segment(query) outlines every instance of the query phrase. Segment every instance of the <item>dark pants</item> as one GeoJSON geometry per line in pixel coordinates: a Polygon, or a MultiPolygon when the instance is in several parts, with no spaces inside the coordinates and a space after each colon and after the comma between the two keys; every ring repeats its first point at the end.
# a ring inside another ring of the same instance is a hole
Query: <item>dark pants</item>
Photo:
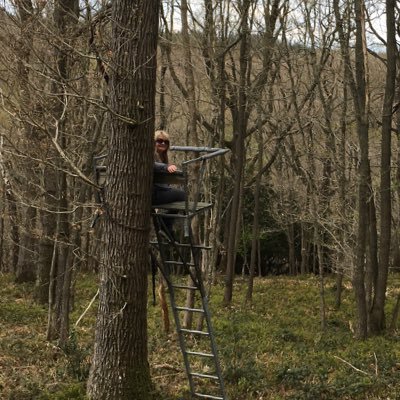
{"type": "MultiPolygon", "coordinates": [[[[152,205],[155,206],[163,204],[171,203],[177,201],[185,201],[186,196],[183,190],[166,186],[161,186],[155,185],[153,189],[152,201],[152,205]]],[[[165,230],[166,230],[168,234],[173,234],[172,228],[174,220],[173,218],[166,217],[162,219],[165,226],[165,230]]]]}

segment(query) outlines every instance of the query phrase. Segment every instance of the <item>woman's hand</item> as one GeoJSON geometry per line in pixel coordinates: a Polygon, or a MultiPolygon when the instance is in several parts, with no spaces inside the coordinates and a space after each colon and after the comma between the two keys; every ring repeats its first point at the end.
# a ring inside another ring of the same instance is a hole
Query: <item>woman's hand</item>
{"type": "Polygon", "coordinates": [[[169,166],[168,164],[167,170],[169,173],[173,173],[177,171],[177,169],[176,165],[172,164],[170,164],[169,166]]]}

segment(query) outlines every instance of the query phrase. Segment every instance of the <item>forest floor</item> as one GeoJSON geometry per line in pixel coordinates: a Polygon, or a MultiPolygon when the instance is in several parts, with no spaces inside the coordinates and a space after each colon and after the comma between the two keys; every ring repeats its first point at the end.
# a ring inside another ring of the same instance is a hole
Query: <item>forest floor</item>
{"type": "MultiPolygon", "coordinates": [[[[233,303],[230,308],[222,307],[223,289],[222,280],[213,287],[210,302],[215,332],[228,396],[229,400],[329,399],[378,399],[393,400],[400,399],[400,332],[359,341],[355,339],[352,330],[354,315],[354,297],[349,282],[344,287],[342,307],[337,311],[334,306],[334,281],[327,278],[325,292],[326,329],[321,331],[320,290],[318,278],[313,276],[300,277],[269,277],[256,279],[252,305],[246,305],[243,300],[247,283],[239,277],[235,283],[233,303]]],[[[96,301],[75,327],[97,290],[96,277],[89,275],[79,275],[76,284],[75,307],[70,319],[73,330],[68,348],[60,349],[57,344],[46,342],[47,309],[34,303],[31,285],[15,285],[9,275],[0,275],[0,400],[51,400],[84,399],[85,385],[88,374],[95,322],[96,301]]],[[[159,301],[153,306],[151,288],[149,294],[149,357],[153,381],[162,399],[169,400],[188,399],[187,382],[171,317],[171,333],[164,332],[159,301]]],[[[400,276],[391,275],[390,289],[388,293],[388,316],[390,317],[400,283],[400,276]]]]}

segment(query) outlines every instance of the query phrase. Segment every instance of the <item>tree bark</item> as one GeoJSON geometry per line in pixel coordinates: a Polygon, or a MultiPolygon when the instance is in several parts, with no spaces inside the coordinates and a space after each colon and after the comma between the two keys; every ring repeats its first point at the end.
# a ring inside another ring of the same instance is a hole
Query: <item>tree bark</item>
{"type": "MultiPolygon", "coordinates": [[[[22,206],[20,211],[22,227],[19,236],[19,246],[18,261],[15,271],[15,279],[17,283],[26,282],[35,280],[36,250],[36,239],[33,234],[33,230],[36,224],[36,209],[30,205],[35,196],[33,192],[35,186],[27,184],[35,179],[35,161],[29,160],[24,166],[24,180],[23,191],[26,202],[29,206],[22,206]]],[[[21,25],[21,36],[17,46],[18,60],[17,69],[19,84],[19,111],[23,116],[26,110],[31,110],[31,95],[29,92],[29,70],[27,66],[30,62],[30,57],[32,46],[32,32],[30,32],[33,9],[32,0],[21,0],[16,3],[21,25]]],[[[37,139],[33,133],[30,125],[23,120],[23,133],[29,145],[34,147],[37,139]]]]}
{"type": "Polygon", "coordinates": [[[100,274],[99,310],[96,325],[94,352],[87,392],[89,398],[95,400],[118,400],[137,399],[146,400],[151,398],[151,385],[148,361],[147,338],[147,269],[150,223],[151,186],[153,169],[155,92],[159,2],[155,0],[120,0],[112,3],[112,57],[113,73],[110,80],[110,133],[108,157],[108,176],[105,188],[106,212],[104,220],[104,243],[100,274]]]}
{"type": "MultiPolygon", "coordinates": [[[[373,295],[376,286],[378,271],[378,246],[377,223],[377,219],[375,201],[374,194],[372,188],[372,182],[369,180],[368,184],[369,188],[368,205],[368,227],[367,248],[365,274],[366,300],[368,309],[370,309],[372,305],[373,295]]],[[[370,174],[369,172],[369,179],[371,178],[370,174]]]]}
{"type": "MultiPolygon", "coordinates": [[[[189,113],[189,123],[187,139],[188,141],[187,145],[198,147],[199,144],[197,132],[197,120],[195,80],[192,62],[192,55],[188,19],[188,5],[186,0],[181,0],[181,8],[182,34],[183,48],[183,59],[185,79],[187,87],[187,93],[186,102],[189,113]]],[[[189,199],[194,200],[194,196],[198,190],[199,168],[199,164],[196,163],[190,170],[190,179],[189,186],[190,188],[189,199]]],[[[196,244],[200,243],[199,220],[197,216],[191,220],[192,239],[196,244]]],[[[183,318],[183,327],[188,328],[192,327],[193,313],[189,311],[185,311],[183,318]]],[[[195,299],[194,295],[194,291],[187,291],[187,295],[185,305],[188,308],[193,308],[195,299]]],[[[191,276],[188,276],[188,286],[194,285],[191,276]]]]}
{"type": "MultiPolygon", "coordinates": [[[[55,175],[53,172],[52,168],[46,167],[43,170],[44,195],[43,203],[43,207],[40,211],[41,237],[39,243],[37,275],[35,289],[35,300],[41,304],[47,304],[49,300],[49,292],[50,272],[52,261],[55,236],[57,221],[57,217],[56,213],[57,207],[57,184],[55,175]]],[[[51,338],[52,334],[48,337],[51,338]]]]}
{"type": "MultiPolygon", "coordinates": [[[[346,238],[347,217],[346,188],[347,184],[346,179],[346,167],[347,163],[346,146],[347,120],[348,98],[348,84],[343,84],[343,98],[342,109],[340,117],[340,133],[338,157],[341,161],[337,167],[338,169],[339,203],[339,207],[341,218],[339,225],[339,233],[338,231],[339,242],[345,244],[346,238]]],[[[335,308],[339,309],[342,302],[343,281],[345,256],[343,248],[339,253],[337,258],[336,279],[335,308]]],[[[345,68],[343,72],[343,76],[344,82],[348,82],[347,74],[350,72],[345,68]]]]}
{"type": "MultiPolygon", "coordinates": [[[[259,242],[259,230],[260,222],[259,224],[260,212],[260,199],[261,177],[261,172],[263,164],[263,159],[262,155],[263,149],[263,139],[261,123],[259,121],[258,128],[259,128],[258,135],[258,172],[255,185],[254,199],[255,203],[253,221],[252,240],[251,247],[250,270],[249,269],[248,287],[246,292],[245,301],[247,302],[251,302],[253,293],[255,270],[257,255],[257,250],[259,242]]],[[[258,115],[262,115],[261,114],[260,106],[258,110],[258,115]]]]}
{"type": "Polygon", "coordinates": [[[356,256],[356,262],[353,274],[353,284],[355,291],[358,312],[357,331],[357,336],[361,339],[365,339],[367,335],[367,309],[365,287],[365,262],[368,221],[368,197],[369,191],[368,187],[369,175],[369,134],[367,90],[366,56],[365,17],[364,0],[355,0],[356,24],[356,37],[355,68],[356,74],[357,90],[353,95],[356,111],[357,131],[359,140],[360,150],[359,182],[358,187],[358,226],[356,256]]]}
{"type": "Polygon", "coordinates": [[[14,193],[9,179],[7,170],[5,167],[5,161],[3,155],[3,144],[4,146],[3,138],[0,138],[0,172],[2,177],[3,203],[3,215],[8,215],[8,222],[3,216],[2,219],[3,222],[2,227],[3,231],[2,236],[4,242],[2,242],[2,263],[3,271],[15,274],[16,268],[18,261],[19,232],[18,225],[18,219],[17,200],[14,193]],[[8,251],[4,248],[4,243],[6,240],[6,235],[4,235],[4,225],[5,223],[9,230],[9,246],[8,251]]]}
{"type": "Polygon", "coordinates": [[[230,216],[229,231],[227,253],[227,266],[225,282],[224,299],[224,304],[228,305],[232,302],[236,255],[237,233],[240,224],[240,216],[241,212],[240,205],[240,196],[241,192],[245,157],[245,137],[247,126],[248,117],[247,102],[247,90],[246,86],[248,66],[248,43],[249,33],[248,19],[249,15],[250,1],[246,0],[242,3],[241,24],[241,40],[239,60],[240,64],[240,76],[239,80],[237,112],[234,118],[233,124],[234,168],[234,182],[232,204],[230,211],[230,216]]]}
{"type": "MultiPolygon", "coordinates": [[[[48,225],[42,227],[50,239],[57,236],[58,247],[54,266],[55,280],[52,294],[54,301],[49,312],[49,324],[48,339],[53,340],[58,338],[60,347],[65,347],[69,334],[69,318],[71,290],[71,263],[69,239],[70,235],[70,213],[68,213],[68,185],[66,173],[62,167],[64,162],[60,155],[56,154],[51,143],[51,148],[57,164],[47,172],[44,181],[45,201],[50,202],[44,206],[51,209],[45,210],[41,222],[48,225]],[[47,214],[58,213],[57,218],[58,231],[55,231],[55,225],[50,225],[54,220],[54,216],[47,214]],[[54,201],[54,191],[56,191],[56,201],[54,201]]],[[[61,149],[65,150],[67,146],[66,132],[71,114],[67,111],[68,97],[65,87],[71,74],[71,54],[69,46],[73,47],[73,29],[78,20],[79,0],[57,0],[54,9],[54,23],[58,41],[54,50],[56,62],[53,90],[55,101],[52,112],[55,122],[56,120],[53,136],[50,140],[55,141],[61,149]]],[[[43,241],[41,251],[41,266],[43,270],[42,275],[50,270],[50,246],[43,241]]]]}
{"type": "Polygon", "coordinates": [[[398,54],[396,40],[396,23],[395,16],[396,0],[386,0],[387,54],[387,65],[385,94],[382,115],[381,167],[380,173],[381,181],[380,185],[381,207],[379,252],[379,267],[373,303],[369,318],[369,329],[371,333],[376,334],[382,333],[385,328],[385,313],[384,308],[385,304],[390,255],[391,229],[391,220],[392,216],[391,207],[391,145],[392,123],[392,113],[395,91],[396,69],[396,61],[398,54]]]}
{"type": "Polygon", "coordinates": [[[366,57],[365,13],[363,0],[355,0],[354,4],[356,19],[355,69],[355,77],[353,77],[353,70],[343,26],[343,20],[340,14],[338,1],[334,0],[333,5],[340,42],[342,56],[344,61],[344,66],[347,70],[348,84],[351,89],[355,111],[356,127],[359,141],[360,151],[359,176],[358,189],[358,211],[357,244],[354,264],[352,278],[357,307],[357,322],[356,335],[361,339],[367,338],[367,311],[365,281],[365,264],[368,221],[368,197],[369,191],[368,187],[369,175],[369,137],[367,80],[366,57]]]}

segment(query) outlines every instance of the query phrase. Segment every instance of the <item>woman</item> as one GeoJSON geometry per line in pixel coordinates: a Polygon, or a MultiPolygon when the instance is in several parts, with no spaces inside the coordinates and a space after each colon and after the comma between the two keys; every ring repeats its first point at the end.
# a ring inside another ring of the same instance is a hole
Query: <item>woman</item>
{"type": "MultiPolygon", "coordinates": [[[[164,172],[173,173],[177,171],[177,167],[173,164],[169,164],[168,153],[170,142],[168,133],[162,130],[159,130],[155,132],[154,140],[155,138],[155,155],[154,172],[164,172]]],[[[152,202],[153,205],[159,205],[179,201],[184,201],[186,196],[184,191],[180,189],[174,188],[166,184],[155,183],[153,187],[152,202]]],[[[164,229],[166,233],[170,235],[173,240],[174,236],[172,228],[173,224],[173,218],[163,218],[164,229]]]]}

